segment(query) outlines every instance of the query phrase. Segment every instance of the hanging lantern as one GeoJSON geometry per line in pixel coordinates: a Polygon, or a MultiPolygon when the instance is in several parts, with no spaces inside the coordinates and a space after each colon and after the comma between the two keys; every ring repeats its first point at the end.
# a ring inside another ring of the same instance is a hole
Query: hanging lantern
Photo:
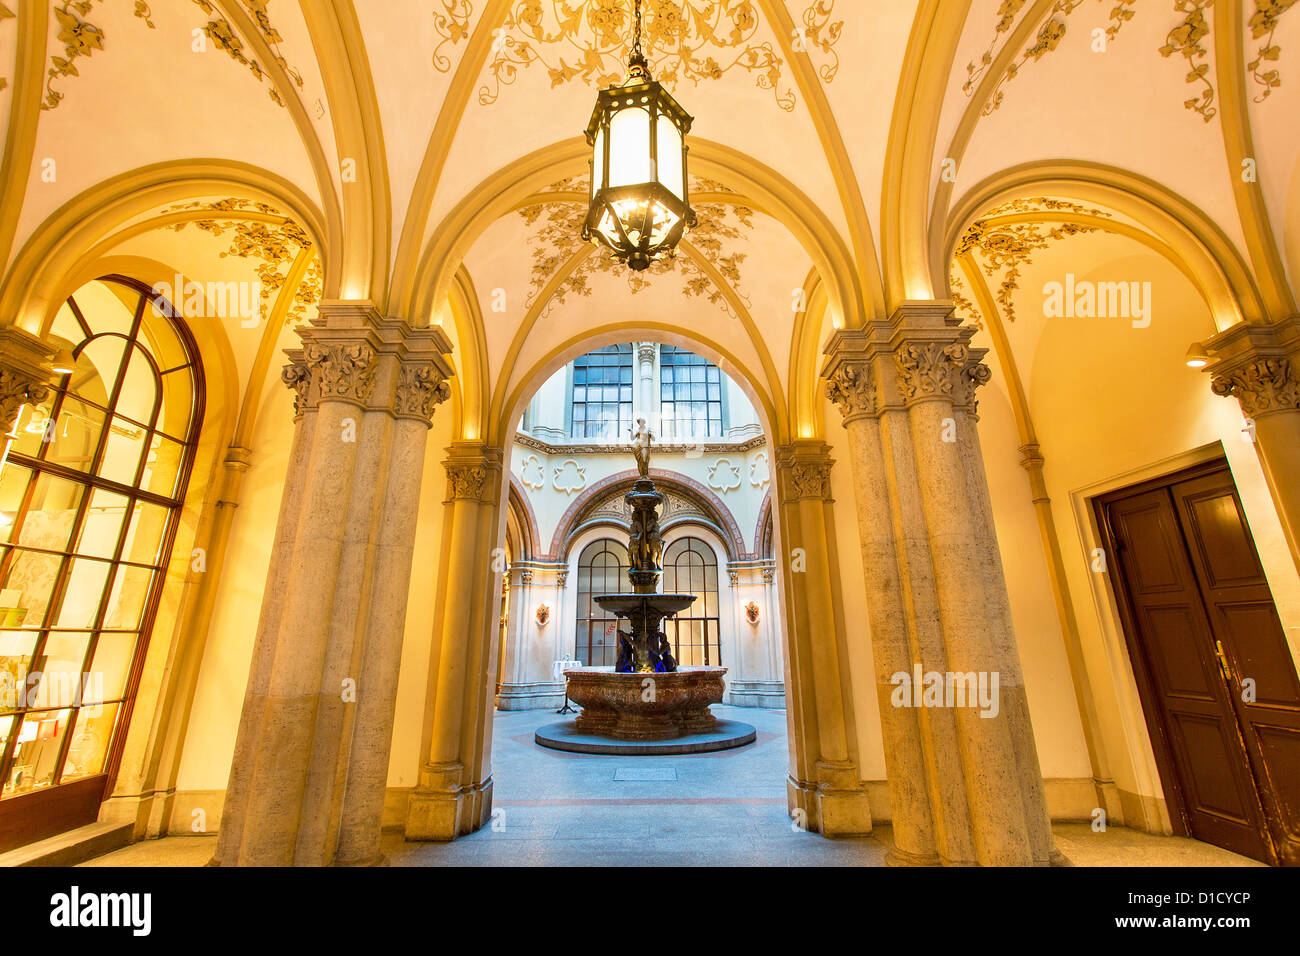
{"type": "Polygon", "coordinates": [[[634,271],[644,271],[655,261],[671,257],[683,234],[697,223],[689,204],[685,139],[693,120],[664,88],[652,79],[641,45],[641,1],[634,0],[635,34],[625,82],[601,91],[585,137],[593,150],[589,209],[581,236],[608,248],[613,259],[627,264],[634,271]]]}

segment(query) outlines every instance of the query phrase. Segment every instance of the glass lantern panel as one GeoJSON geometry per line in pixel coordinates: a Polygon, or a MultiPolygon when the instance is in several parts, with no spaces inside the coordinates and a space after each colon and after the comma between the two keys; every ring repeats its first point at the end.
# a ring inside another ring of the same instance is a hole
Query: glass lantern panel
{"type": "Polygon", "coordinates": [[[596,195],[603,187],[605,137],[604,128],[598,128],[593,151],[592,184],[592,198],[596,195]]]}
{"type": "Polygon", "coordinates": [[[669,117],[660,114],[657,124],[658,181],[679,199],[685,201],[685,196],[682,153],[682,138],[679,130],[669,117]]]}
{"type": "Polygon", "coordinates": [[[653,181],[650,168],[650,114],[645,108],[629,107],[619,111],[612,116],[610,123],[610,169],[609,184],[610,188],[647,183],[653,181]]]}

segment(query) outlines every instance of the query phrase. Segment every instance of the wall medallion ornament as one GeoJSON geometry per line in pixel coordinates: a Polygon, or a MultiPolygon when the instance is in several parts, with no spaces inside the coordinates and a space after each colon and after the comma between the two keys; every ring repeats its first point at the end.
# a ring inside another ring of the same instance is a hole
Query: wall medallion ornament
{"type": "Polygon", "coordinates": [[[320,400],[333,399],[351,401],[364,405],[368,400],[375,384],[376,354],[370,346],[363,343],[353,343],[324,345],[313,342],[306,344],[303,352],[305,361],[319,387],[320,400]]]}
{"type": "Polygon", "coordinates": [[[553,485],[555,489],[566,494],[573,494],[585,488],[587,483],[585,468],[573,459],[568,459],[556,468],[553,480],[553,485]]]}
{"type": "Polygon", "coordinates": [[[540,604],[536,611],[536,619],[539,626],[545,626],[550,619],[551,611],[547,604],[540,604]]]}
{"type": "Polygon", "coordinates": [[[750,625],[758,625],[760,618],[760,608],[753,600],[745,606],[746,619],[750,625]]]}
{"type": "Polygon", "coordinates": [[[1297,378],[1289,360],[1285,358],[1265,358],[1254,362],[1212,381],[1212,392],[1223,397],[1237,397],[1244,415],[1249,418],[1255,418],[1271,412],[1300,409],[1300,382],[1297,378]]]}
{"type": "Polygon", "coordinates": [[[751,484],[758,489],[770,483],[771,476],[769,459],[766,452],[759,452],[753,459],[749,466],[749,479],[751,484]]]}
{"type": "Polygon", "coordinates": [[[856,418],[875,415],[877,410],[876,394],[870,365],[866,362],[856,363],[845,362],[828,379],[826,386],[827,397],[838,406],[846,423],[856,418]]]}
{"type": "Polygon", "coordinates": [[[723,458],[716,461],[709,471],[708,478],[708,483],[710,487],[725,494],[740,487],[742,480],[740,470],[728,459],[723,458]]]}
{"type": "Polygon", "coordinates": [[[433,363],[406,364],[401,367],[395,398],[395,410],[398,415],[418,417],[427,421],[431,420],[437,405],[446,401],[451,395],[450,385],[441,372],[433,363]]]}
{"type": "Polygon", "coordinates": [[[545,483],[545,474],[543,462],[536,454],[530,454],[523,462],[521,466],[520,480],[526,486],[536,491],[542,490],[545,483]]]}
{"type": "Polygon", "coordinates": [[[938,343],[918,344],[907,344],[895,358],[900,374],[899,386],[903,400],[907,402],[929,398],[953,398],[958,382],[958,373],[965,368],[969,352],[966,346],[958,344],[945,345],[938,343]]]}

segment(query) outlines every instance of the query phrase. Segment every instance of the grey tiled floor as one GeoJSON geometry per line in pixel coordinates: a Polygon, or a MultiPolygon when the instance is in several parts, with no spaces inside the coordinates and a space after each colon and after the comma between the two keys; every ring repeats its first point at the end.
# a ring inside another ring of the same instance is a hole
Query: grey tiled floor
{"type": "MultiPolygon", "coordinates": [[[[396,834],[385,835],[384,852],[392,866],[739,865],[794,866],[881,865],[892,836],[886,825],[865,839],[831,840],[795,830],[787,816],[785,785],[788,761],[784,712],[717,707],[718,716],[751,723],[759,730],[755,744],[726,753],[669,757],[608,757],[566,754],[535,746],[533,730],[558,719],[550,710],[496,714],[493,755],[494,824],[449,844],[406,843],[396,834]]],[[[1097,835],[1085,824],[1054,825],[1058,846],[1077,866],[1253,866],[1253,861],[1193,840],[1154,836],[1118,827],[1097,835]]],[[[211,838],[176,837],[138,843],[89,863],[102,866],[203,866],[212,854],[211,838]]]]}

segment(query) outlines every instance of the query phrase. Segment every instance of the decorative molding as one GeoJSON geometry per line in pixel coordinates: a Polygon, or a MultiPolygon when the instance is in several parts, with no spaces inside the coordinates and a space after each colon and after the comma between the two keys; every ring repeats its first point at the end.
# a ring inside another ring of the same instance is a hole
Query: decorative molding
{"type": "Polygon", "coordinates": [[[21,408],[26,404],[38,405],[48,396],[49,386],[37,379],[4,367],[0,367],[0,434],[8,434],[13,428],[21,408]]]}
{"type": "MultiPolygon", "coordinates": [[[[625,442],[601,444],[552,444],[532,435],[517,433],[514,439],[516,444],[542,453],[549,456],[604,455],[626,455],[628,446],[625,442]]],[[[688,451],[706,454],[719,454],[728,453],[743,454],[766,445],[766,438],[761,435],[742,442],[734,443],[712,442],[704,444],[682,443],[655,443],[655,454],[661,456],[684,453],[688,451]]]]}
{"type": "Polygon", "coordinates": [[[803,442],[785,446],[778,449],[777,466],[781,484],[783,504],[809,499],[818,499],[828,502],[832,501],[830,476],[835,461],[829,457],[829,447],[821,443],[803,442]]]}
{"type": "Polygon", "coordinates": [[[1210,122],[1218,113],[1215,103],[1215,88],[1209,77],[1210,65],[1207,61],[1208,49],[1201,43],[1211,32],[1204,12],[1213,5],[1214,0],[1177,0],[1176,9],[1184,15],[1184,19],[1168,33],[1165,45],[1159,48],[1160,55],[1167,58],[1176,54],[1185,57],[1188,68],[1185,78],[1186,83],[1203,85],[1199,95],[1184,101],[1184,106],[1200,115],[1206,123],[1210,122]]]}
{"type": "Polygon", "coordinates": [[[374,389],[377,356],[374,349],[363,343],[337,343],[323,344],[308,341],[303,350],[304,361],[312,376],[318,397],[317,401],[336,400],[365,405],[374,389]]]}
{"type": "MultiPolygon", "coordinates": [[[[546,70],[552,87],[575,81],[597,87],[608,87],[623,81],[631,31],[631,5],[613,0],[514,0],[497,32],[486,68],[488,80],[478,89],[478,103],[487,106],[499,100],[503,87],[513,85],[520,72],[538,63],[546,70]]],[[[758,88],[771,91],[778,106],[787,113],[795,108],[796,98],[792,89],[784,88],[783,61],[777,44],[759,38],[761,23],[754,0],[659,0],[646,5],[643,47],[654,76],[671,90],[686,80],[696,85],[705,80],[718,80],[732,72],[750,74],[758,88]]],[[[835,0],[813,0],[800,15],[795,37],[798,52],[821,51],[824,61],[816,72],[825,84],[835,80],[839,65],[837,46],[842,35],[843,20],[833,20],[835,0]]],[[[473,3],[441,0],[442,11],[434,13],[435,29],[440,39],[433,56],[434,69],[449,73],[452,61],[443,50],[468,39],[473,3]]]]}
{"type": "Polygon", "coordinates": [[[876,416],[877,412],[877,398],[874,377],[870,364],[866,361],[842,362],[826,380],[826,395],[840,409],[845,425],[859,418],[876,416]]]}
{"type": "Polygon", "coordinates": [[[755,455],[749,465],[749,479],[752,486],[759,488],[764,487],[770,483],[771,475],[770,463],[766,452],[762,451],[755,455]]]}
{"type": "Polygon", "coordinates": [[[542,460],[537,455],[533,454],[523,460],[520,469],[520,482],[535,491],[541,490],[545,484],[545,466],[542,460]]]}
{"type": "Polygon", "coordinates": [[[992,373],[990,367],[981,361],[982,354],[971,351],[964,366],[956,378],[954,390],[954,406],[965,409],[978,419],[978,401],[976,395],[978,389],[991,381],[992,373]]]}
{"type": "Polygon", "coordinates": [[[568,458],[555,468],[552,484],[555,489],[569,495],[576,493],[586,487],[587,481],[584,468],[576,460],[568,458]],[[563,484],[561,480],[564,476],[563,484]]]}
{"type": "Polygon", "coordinates": [[[1213,377],[1211,388],[1216,395],[1237,398],[1246,417],[1256,418],[1272,412],[1300,410],[1300,384],[1289,359],[1280,357],[1258,359],[1227,374],[1213,377]]]}
{"type": "Polygon", "coordinates": [[[401,366],[394,401],[395,414],[399,417],[409,417],[431,422],[436,406],[448,400],[451,394],[450,384],[434,363],[406,363],[401,366]]]}
{"type": "Polygon", "coordinates": [[[470,462],[448,461],[444,463],[447,476],[447,500],[463,499],[487,503],[494,502],[496,490],[492,475],[495,470],[483,462],[470,462]]]}
{"type": "Polygon", "coordinates": [[[308,389],[311,375],[305,361],[298,359],[291,362],[283,367],[281,375],[282,382],[294,392],[294,417],[301,415],[307,408],[308,389]]]}

